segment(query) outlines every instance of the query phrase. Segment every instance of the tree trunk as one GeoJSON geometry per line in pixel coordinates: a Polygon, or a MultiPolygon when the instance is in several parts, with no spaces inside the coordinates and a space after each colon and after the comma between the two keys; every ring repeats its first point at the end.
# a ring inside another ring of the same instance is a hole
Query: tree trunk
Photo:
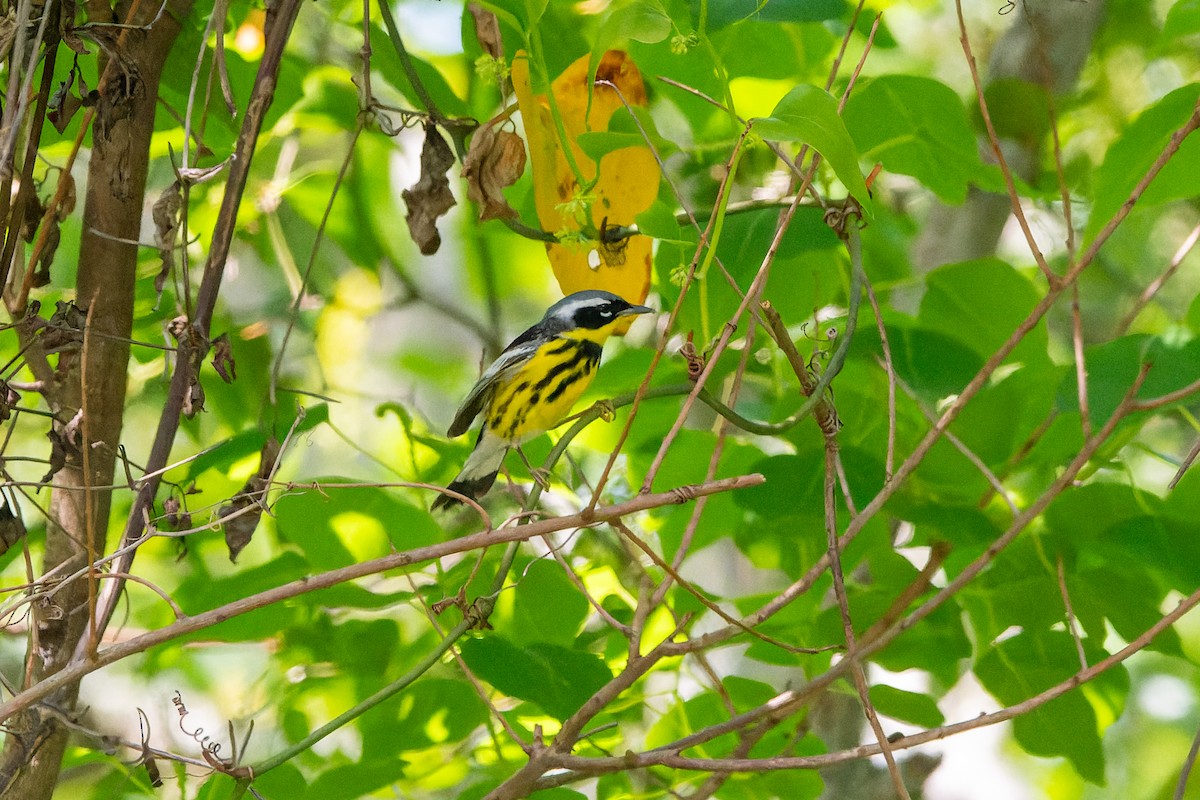
{"type": "MultiPolygon", "coordinates": [[[[43,574],[69,575],[86,567],[88,561],[104,551],[112,491],[88,488],[112,485],[123,418],[138,247],[123,242],[139,240],[149,155],[159,81],[166,57],[191,6],[191,0],[173,0],[149,30],[114,29],[109,61],[103,68],[94,122],[77,280],[77,304],[87,312],[88,324],[82,349],[51,399],[60,420],[70,420],[81,410],[76,446],[69,446],[67,464],[53,477],[57,487],[51,499],[43,574]]],[[[0,797],[26,800],[48,800],[53,795],[69,730],[36,708],[14,721],[2,758],[0,797]]],[[[89,604],[96,582],[85,577],[61,587],[50,604],[34,604],[34,637],[29,650],[30,673],[35,683],[63,668],[85,631],[89,604]]],[[[155,17],[159,3],[142,3],[131,20],[127,3],[121,3],[116,15],[135,24],[145,24],[155,17]]],[[[48,701],[59,710],[70,713],[78,692],[77,684],[48,701]]],[[[71,434],[55,422],[60,434],[70,441],[71,434]]]]}

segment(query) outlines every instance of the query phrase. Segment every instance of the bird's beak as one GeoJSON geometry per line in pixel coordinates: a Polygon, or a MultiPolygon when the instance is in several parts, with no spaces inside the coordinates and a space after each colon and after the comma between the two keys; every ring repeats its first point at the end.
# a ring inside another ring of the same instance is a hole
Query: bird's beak
{"type": "Polygon", "coordinates": [[[653,313],[655,309],[642,305],[635,305],[621,311],[616,315],[619,317],[637,315],[649,313],[653,313]]]}

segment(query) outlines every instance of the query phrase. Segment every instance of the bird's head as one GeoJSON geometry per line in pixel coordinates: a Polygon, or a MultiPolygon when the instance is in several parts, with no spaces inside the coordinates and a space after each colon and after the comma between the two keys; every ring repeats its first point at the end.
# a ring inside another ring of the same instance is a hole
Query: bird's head
{"type": "Polygon", "coordinates": [[[602,342],[611,334],[623,318],[653,312],[649,306],[635,305],[612,293],[601,290],[586,290],[571,294],[556,303],[547,310],[543,322],[559,330],[559,335],[602,342]]]}

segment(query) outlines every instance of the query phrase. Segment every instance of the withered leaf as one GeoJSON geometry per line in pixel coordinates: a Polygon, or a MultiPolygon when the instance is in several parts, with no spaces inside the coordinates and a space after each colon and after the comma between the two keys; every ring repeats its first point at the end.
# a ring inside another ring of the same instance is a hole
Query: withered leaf
{"type": "Polygon", "coordinates": [[[60,134],[64,132],[74,115],[83,106],[83,100],[78,96],[70,92],[70,81],[63,81],[48,103],[46,116],[60,134]]]}
{"type": "Polygon", "coordinates": [[[401,193],[408,209],[406,220],[412,237],[424,255],[431,255],[440,248],[441,238],[436,226],[437,219],[456,204],[446,174],[454,162],[453,152],[437,129],[436,125],[430,124],[426,126],[426,136],[420,158],[421,174],[417,183],[401,193]]]}
{"type": "Polygon", "coordinates": [[[238,555],[251,540],[264,509],[263,503],[280,451],[280,443],[272,436],[265,443],[260,453],[260,465],[255,475],[248,480],[240,493],[232,498],[219,512],[231,561],[235,562],[238,555]]]}
{"type": "Polygon", "coordinates": [[[29,321],[35,328],[44,328],[41,337],[41,343],[46,352],[58,352],[82,344],[87,318],[86,312],[70,301],[56,301],[56,311],[44,325],[37,324],[33,319],[29,321]]]}
{"type": "Polygon", "coordinates": [[[20,402],[21,398],[19,394],[9,386],[7,382],[0,380],[0,422],[6,421],[10,418],[12,409],[20,402]]]}
{"type": "Polygon", "coordinates": [[[67,444],[62,435],[53,429],[46,433],[51,443],[51,452],[49,458],[49,471],[40,479],[42,484],[48,483],[66,464],[67,452],[67,444]]]}
{"type": "Polygon", "coordinates": [[[61,240],[61,233],[59,220],[55,217],[49,220],[42,249],[39,255],[37,263],[34,267],[34,273],[30,284],[35,288],[42,288],[51,282],[50,268],[61,240]]]}
{"type": "Polygon", "coordinates": [[[60,14],[59,33],[64,43],[78,55],[85,55],[90,53],[80,35],[75,32],[74,22],[76,18],[74,0],[64,0],[60,14]]]}
{"type": "Polygon", "coordinates": [[[35,195],[29,198],[24,209],[23,219],[20,231],[23,239],[29,243],[33,242],[46,209],[45,203],[35,195]]]}
{"type": "Polygon", "coordinates": [[[62,428],[61,434],[63,441],[73,454],[79,454],[81,448],[84,440],[81,428],[83,421],[83,410],[79,409],[74,415],[62,428]]]}
{"type": "Polygon", "coordinates": [[[503,58],[504,54],[501,34],[497,17],[491,12],[485,9],[476,2],[470,2],[468,6],[468,10],[474,19],[477,39],[483,51],[493,58],[503,58]]]}
{"type": "Polygon", "coordinates": [[[201,384],[197,376],[193,374],[187,391],[184,397],[182,409],[182,413],[186,418],[191,419],[198,413],[204,410],[205,393],[201,384]]]}
{"type": "Polygon", "coordinates": [[[229,554],[230,561],[235,563],[239,554],[251,541],[260,519],[262,510],[249,500],[242,500],[222,507],[221,512],[225,540],[229,554]]]}
{"type": "Polygon", "coordinates": [[[192,527],[192,521],[190,513],[184,509],[181,500],[177,497],[172,495],[163,501],[164,520],[167,526],[172,530],[185,530],[192,527]]]}
{"type": "Polygon", "coordinates": [[[82,332],[87,322],[87,310],[78,306],[75,302],[58,300],[56,304],[56,310],[49,320],[51,326],[66,328],[82,332]]]}
{"type": "Polygon", "coordinates": [[[227,158],[219,163],[210,167],[198,168],[178,168],[177,173],[181,179],[185,181],[190,185],[200,184],[210,180],[221,173],[231,160],[227,158]]]}
{"type": "Polygon", "coordinates": [[[25,536],[26,532],[22,519],[14,514],[6,500],[4,505],[0,507],[0,555],[5,553],[25,536]]]}
{"type": "Polygon", "coordinates": [[[155,227],[155,242],[159,249],[161,264],[161,268],[154,280],[155,290],[160,299],[167,279],[174,267],[174,252],[178,231],[178,221],[182,203],[181,185],[176,181],[162,191],[152,207],[152,217],[155,227]]]}
{"type": "Polygon", "coordinates": [[[177,341],[177,357],[180,361],[181,367],[188,370],[188,389],[183,399],[182,413],[189,419],[204,409],[205,394],[199,379],[202,361],[210,346],[208,341],[196,325],[190,323],[186,315],[179,315],[167,325],[167,330],[177,341]]]}
{"type": "Polygon", "coordinates": [[[18,28],[16,10],[15,6],[10,5],[5,14],[0,17],[0,58],[7,58],[10,49],[15,37],[18,28]]]}
{"type": "Polygon", "coordinates": [[[62,199],[56,211],[58,219],[61,221],[65,220],[75,209],[77,198],[76,182],[71,173],[63,171],[60,176],[59,180],[60,186],[59,192],[62,199]]]}
{"type": "Polygon", "coordinates": [[[213,351],[212,365],[220,377],[227,383],[232,383],[236,378],[236,363],[233,357],[231,342],[227,333],[223,333],[212,341],[213,351]]]}
{"type": "Polygon", "coordinates": [[[468,197],[480,205],[480,220],[518,217],[518,212],[510,206],[502,193],[502,189],[515,183],[524,171],[526,160],[524,143],[518,135],[511,131],[502,129],[503,120],[493,119],[474,133],[463,165],[462,176],[468,183],[468,197]]]}

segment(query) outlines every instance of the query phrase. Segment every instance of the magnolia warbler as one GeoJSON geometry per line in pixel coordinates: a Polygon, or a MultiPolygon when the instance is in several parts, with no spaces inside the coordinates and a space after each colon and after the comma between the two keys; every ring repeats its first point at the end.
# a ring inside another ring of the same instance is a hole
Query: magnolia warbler
{"type": "MultiPolygon", "coordinates": [[[[483,422],[476,444],[459,475],[447,488],[473,499],[489,491],[508,450],[530,440],[561,423],[595,376],[604,343],[625,317],[653,312],[648,306],[631,304],[614,294],[597,289],[573,293],[551,306],[540,321],[513,340],[481,376],[459,408],[447,433],[453,438],[467,431],[475,417],[482,412],[483,422]]],[[[431,504],[434,510],[458,504],[458,500],[444,493],[431,504]]]]}

